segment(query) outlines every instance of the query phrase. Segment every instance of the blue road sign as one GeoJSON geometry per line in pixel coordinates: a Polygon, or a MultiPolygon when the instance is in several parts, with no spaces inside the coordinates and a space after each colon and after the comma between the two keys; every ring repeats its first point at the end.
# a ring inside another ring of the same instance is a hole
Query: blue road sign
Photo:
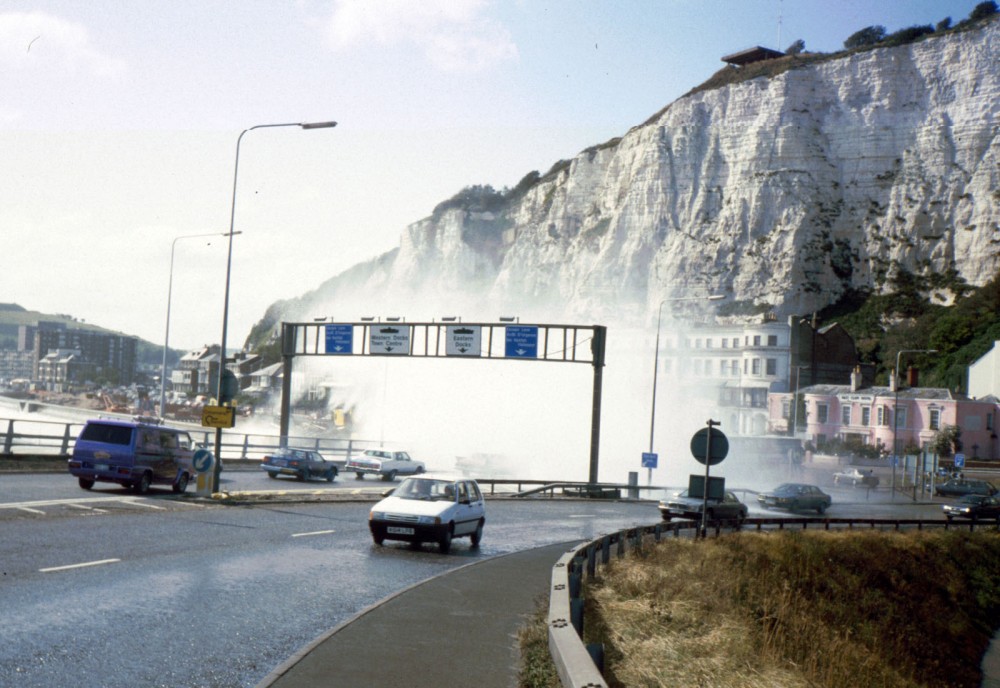
{"type": "Polygon", "coordinates": [[[211,451],[204,449],[199,449],[194,452],[192,461],[195,471],[199,473],[204,473],[209,471],[212,467],[214,462],[214,458],[211,451]]]}
{"type": "Polygon", "coordinates": [[[657,468],[658,454],[656,453],[643,452],[642,457],[641,466],[644,468],[657,468]]]}
{"type": "Polygon", "coordinates": [[[505,331],[505,358],[537,358],[538,342],[538,327],[532,326],[506,326],[505,331]]]}
{"type": "Polygon", "coordinates": [[[353,326],[349,324],[333,324],[325,326],[325,330],[326,354],[337,355],[352,354],[353,350],[353,326]]]}
{"type": "Polygon", "coordinates": [[[962,453],[956,453],[954,456],[954,464],[955,468],[964,468],[965,464],[965,455],[962,453]]]}

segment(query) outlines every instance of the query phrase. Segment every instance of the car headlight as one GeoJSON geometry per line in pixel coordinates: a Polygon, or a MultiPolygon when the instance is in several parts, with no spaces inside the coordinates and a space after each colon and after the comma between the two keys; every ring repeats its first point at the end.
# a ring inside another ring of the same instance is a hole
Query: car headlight
{"type": "Polygon", "coordinates": [[[442,519],[438,516],[420,516],[417,522],[423,525],[440,525],[442,519]]]}
{"type": "Polygon", "coordinates": [[[385,512],[374,511],[370,512],[369,520],[384,520],[385,516],[385,512]]]}

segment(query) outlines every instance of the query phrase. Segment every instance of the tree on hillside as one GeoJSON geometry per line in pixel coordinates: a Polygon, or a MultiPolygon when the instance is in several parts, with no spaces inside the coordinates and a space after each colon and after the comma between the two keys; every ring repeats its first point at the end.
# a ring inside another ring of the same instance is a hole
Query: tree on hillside
{"type": "Polygon", "coordinates": [[[886,30],[884,26],[878,25],[873,25],[860,30],[848,37],[844,42],[844,47],[847,49],[859,48],[876,44],[883,40],[886,34],[886,30]]]}
{"type": "Polygon", "coordinates": [[[998,4],[993,0],[987,0],[987,1],[979,3],[972,11],[969,16],[969,21],[977,21],[998,13],[998,4]]]}
{"type": "Polygon", "coordinates": [[[805,49],[805,43],[803,39],[798,39],[786,48],[785,53],[788,55],[798,55],[802,53],[805,49]]]}
{"type": "Polygon", "coordinates": [[[935,25],[935,30],[939,32],[941,31],[945,31],[951,28],[952,20],[950,16],[944,18],[935,25]]]}

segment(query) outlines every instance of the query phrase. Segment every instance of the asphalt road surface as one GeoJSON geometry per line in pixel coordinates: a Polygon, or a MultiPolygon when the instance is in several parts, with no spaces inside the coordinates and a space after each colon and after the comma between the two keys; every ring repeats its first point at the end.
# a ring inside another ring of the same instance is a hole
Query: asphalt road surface
{"type": "Polygon", "coordinates": [[[466,540],[458,540],[449,555],[441,555],[432,544],[413,549],[401,542],[375,547],[366,528],[369,502],[221,506],[177,497],[163,490],[142,498],[115,487],[83,491],[65,476],[3,475],[0,482],[0,683],[4,687],[252,686],[302,646],[387,595],[449,569],[479,559],[546,544],[577,541],[659,518],[654,505],[642,503],[492,500],[488,505],[487,524],[481,548],[471,548],[466,540]]]}

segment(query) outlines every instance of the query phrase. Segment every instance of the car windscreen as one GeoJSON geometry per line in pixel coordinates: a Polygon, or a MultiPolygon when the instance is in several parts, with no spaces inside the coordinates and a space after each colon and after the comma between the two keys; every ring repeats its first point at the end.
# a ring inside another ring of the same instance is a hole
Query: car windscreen
{"type": "Polygon", "coordinates": [[[394,497],[409,499],[432,501],[443,500],[453,502],[455,498],[454,485],[451,481],[420,478],[411,478],[406,480],[392,493],[394,497]]]}
{"type": "Polygon", "coordinates": [[[124,426],[96,423],[88,423],[82,431],[79,439],[89,441],[126,446],[131,444],[133,428],[124,426]]]}

